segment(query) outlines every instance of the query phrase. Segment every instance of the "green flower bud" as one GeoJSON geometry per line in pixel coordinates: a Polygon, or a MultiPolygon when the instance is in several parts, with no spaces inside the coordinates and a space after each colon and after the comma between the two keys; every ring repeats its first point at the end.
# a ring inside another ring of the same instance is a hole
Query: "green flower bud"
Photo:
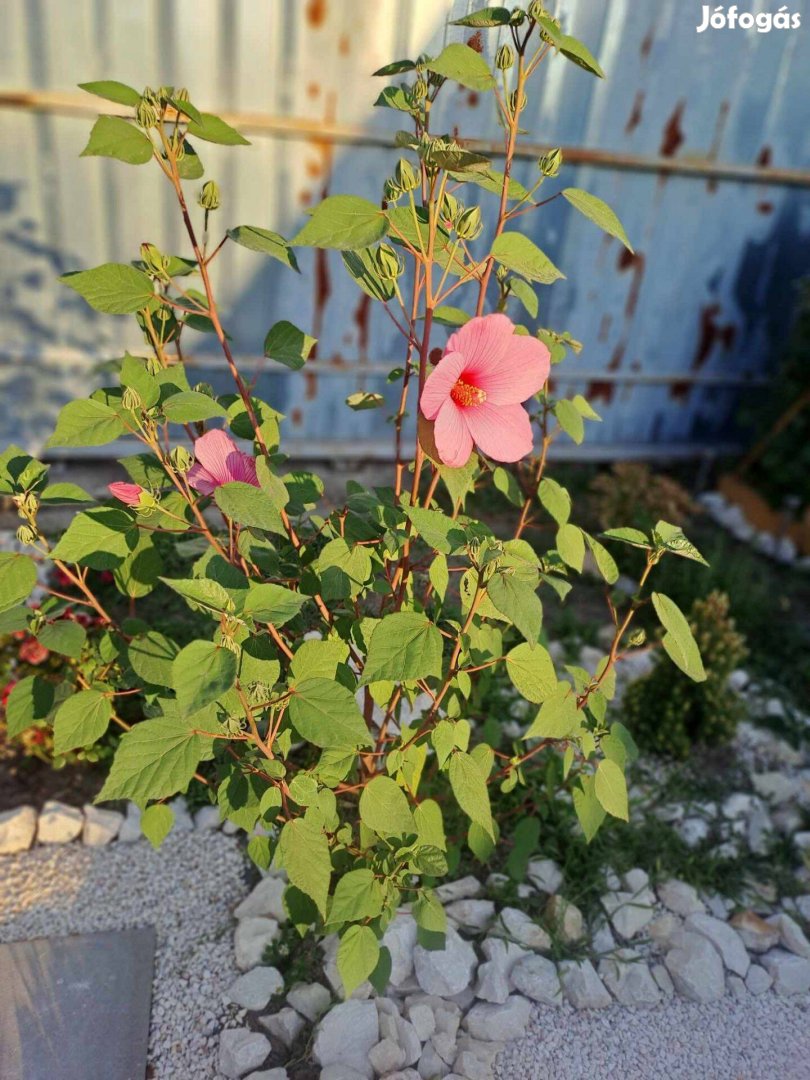
{"type": "Polygon", "coordinates": [[[203,186],[200,191],[198,198],[198,203],[200,207],[207,211],[213,211],[218,209],[220,205],[220,190],[218,185],[214,180],[209,180],[203,186]]]}
{"type": "Polygon", "coordinates": [[[563,154],[561,148],[556,148],[543,155],[538,161],[538,167],[543,175],[549,177],[553,177],[557,175],[563,163],[563,154]]]}
{"type": "Polygon", "coordinates": [[[148,356],[146,363],[147,372],[151,375],[157,375],[162,368],[162,365],[156,356],[148,356]]]}
{"type": "Polygon", "coordinates": [[[185,158],[186,150],[185,143],[179,140],[179,134],[175,143],[175,157],[177,162],[181,162],[185,158]]]}
{"type": "Polygon", "coordinates": [[[122,399],[123,408],[129,411],[133,411],[140,410],[142,406],[142,400],[139,393],[134,389],[130,387],[126,387],[123,392],[122,399]]]}
{"type": "Polygon", "coordinates": [[[17,506],[19,515],[29,520],[33,520],[37,513],[39,506],[39,499],[32,491],[15,496],[14,500],[17,506]]]}
{"type": "Polygon", "coordinates": [[[442,219],[452,223],[463,213],[464,208],[452,194],[446,192],[443,196],[440,212],[442,219]]]}
{"type": "Polygon", "coordinates": [[[530,18],[536,21],[540,18],[549,17],[549,14],[541,0],[533,0],[533,2],[529,5],[528,12],[530,18]]]}
{"type": "Polygon", "coordinates": [[[510,17],[509,24],[512,26],[520,26],[526,18],[526,13],[523,9],[515,8],[512,12],[510,17]]]}
{"type": "Polygon", "coordinates": [[[483,223],[480,208],[476,206],[468,209],[463,212],[458,219],[456,225],[456,230],[459,237],[465,240],[475,240],[480,234],[483,228],[483,223]]]}
{"type": "Polygon", "coordinates": [[[146,86],[141,94],[142,101],[153,106],[157,109],[160,105],[160,100],[159,95],[152,87],[146,86]]]}
{"type": "Polygon", "coordinates": [[[176,472],[183,474],[187,473],[191,467],[194,461],[193,457],[185,447],[181,446],[177,446],[170,452],[170,459],[172,466],[176,472]]]}
{"type": "MultiPolygon", "coordinates": [[[[560,24],[559,20],[551,16],[546,10],[541,13],[556,29],[560,30],[560,24]]],[[[541,28],[539,30],[540,38],[548,44],[552,45],[555,43],[550,36],[541,28]]]]}
{"type": "Polygon", "coordinates": [[[510,112],[513,116],[517,111],[525,108],[528,100],[525,92],[523,92],[519,99],[517,90],[515,90],[510,93],[508,101],[509,109],[510,112]]]}
{"type": "Polygon", "coordinates": [[[384,197],[386,202],[393,203],[397,202],[404,192],[398,186],[393,178],[388,178],[384,184],[384,197]]]}
{"type": "Polygon", "coordinates": [[[427,96],[428,90],[428,85],[425,79],[420,76],[416,81],[412,89],[412,99],[417,102],[424,100],[427,96]]]}
{"type": "Polygon", "coordinates": [[[170,264],[170,260],[152,243],[142,243],[140,249],[141,257],[147,272],[154,277],[165,281],[169,279],[168,268],[170,264]]]}
{"type": "Polygon", "coordinates": [[[508,275],[508,270],[506,266],[499,265],[496,270],[496,279],[500,282],[504,282],[508,275]]]}
{"type": "Polygon", "coordinates": [[[28,524],[24,524],[19,526],[16,533],[17,539],[20,543],[27,546],[32,544],[37,540],[37,535],[33,528],[28,524]]]}
{"type": "Polygon", "coordinates": [[[394,181],[401,190],[407,193],[416,189],[419,184],[419,180],[410,162],[406,159],[400,159],[396,167],[394,174],[394,181]]]}
{"type": "Polygon", "coordinates": [[[136,121],[139,127],[147,130],[156,126],[159,118],[159,112],[157,106],[143,98],[136,107],[135,114],[136,121]]]}
{"type": "Polygon", "coordinates": [[[638,629],[632,633],[629,639],[629,644],[633,647],[641,647],[646,642],[646,633],[644,629],[638,629]]]}
{"type": "Polygon", "coordinates": [[[376,263],[380,277],[384,280],[396,280],[404,270],[404,265],[397,253],[390,245],[383,244],[376,250],[376,263]]]}
{"type": "Polygon", "coordinates": [[[174,96],[174,87],[165,85],[158,88],[157,95],[162,104],[164,103],[170,98],[174,96]]]}
{"type": "Polygon", "coordinates": [[[174,100],[181,103],[185,102],[189,102],[190,98],[189,92],[186,87],[180,87],[173,93],[174,100]]]}
{"type": "Polygon", "coordinates": [[[514,50],[510,44],[504,44],[497,50],[496,57],[496,66],[498,70],[506,71],[513,67],[515,60],[515,55],[514,50]]]}

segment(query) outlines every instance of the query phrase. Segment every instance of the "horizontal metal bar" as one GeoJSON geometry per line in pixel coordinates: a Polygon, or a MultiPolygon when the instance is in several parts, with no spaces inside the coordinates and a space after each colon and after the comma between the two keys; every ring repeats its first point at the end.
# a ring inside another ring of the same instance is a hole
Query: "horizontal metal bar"
{"type": "MultiPolygon", "coordinates": [[[[562,146],[566,163],[616,170],[775,186],[810,187],[810,170],[777,168],[745,163],[721,162],[702,155],[671,157],[644,155],[577,146],[562,146]]],[[[392,148],[392,135],[355,125],[295,116],[280,116],[257,112],[229,111],[220,114],[226,121],[246,133],[262,136],[295,140],[314,140],[329,143],[392,148]]],[[[62,92],[23,90],[5,90],[0,93],[0,108],[74,116],[98,115],[100,105],[84,95],[62,92]]],[[[503,144],[496,139],[461,139],[467,148],[495,157],[503,154],[503,144]]],[[[537,158],[552,148],[549,144],[523,142],[518,145],[515,155],[522,158],[537,158]]],[[[132,115],[111,103],[102,106],[106,114],[132,115]]]]}

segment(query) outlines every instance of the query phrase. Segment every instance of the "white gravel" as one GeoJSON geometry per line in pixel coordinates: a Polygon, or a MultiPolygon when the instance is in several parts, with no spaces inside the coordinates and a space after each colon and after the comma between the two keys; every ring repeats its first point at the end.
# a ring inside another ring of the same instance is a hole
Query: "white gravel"
{"type": "Polygon", "coordinates": [[[236,1025],[237,1007],[223,1003],[223,995],[239,974],[234,961],[232,908],[249,892],[245,877],[247,864],[236,839],[219,833],[195,832],[170,835],[156,852],[146,840],[91,849],[78,844],[39,847],[25,853],[0,858],[0,941],[5,942],[51,936],[152,925],[157,929],[157,947],[149,1046],[150,1075],[157,1080],[207,1080],[218,1076],[216,1065],[220,1028],[236,1025]]]}
{"type": "Polygon", "coordinates": [[[570,1007],[535,1006],[528,1035],[506,1047],[495,1066],[498,1080],[580,1080],[586,1076],[601,1080],[752,1080],[806,1080],[810,1075],[810,997],[786,998],[770,993],[740,1001],[729,996],[713,1004],[701,1005],[675,1000],[651,1009],[612,1008],[599,1011],[578,1012],[570,1007]]]}

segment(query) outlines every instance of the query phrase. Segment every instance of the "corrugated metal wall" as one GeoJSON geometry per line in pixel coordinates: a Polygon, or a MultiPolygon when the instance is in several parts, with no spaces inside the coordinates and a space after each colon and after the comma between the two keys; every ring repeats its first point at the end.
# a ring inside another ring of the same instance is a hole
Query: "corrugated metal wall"
{"type": "MultiPolygon", "coordinates": [[[[568,29],[589,44],[608,74],[601,83],[560,58],[545,66],[527,125],[538,142],[579,148],[584,163],[563,170],[561,184],[587,188],[616,207],[638,252],[633,258],[560,201],[520,221],[568,277],[542,291],[540,324],[570,331],[586,344],[561,388],[586,393],[605,417],[590,428],[589,446],[605,453],[724,444],[729,438],[740,381],[764,375],[793,304],[792,282],[810,269],[810,190],[791,175],[784,184],[750,179],[754,166],[796,171],[810,167],[810,13],[807,0],[792,0],[806,26],[791,32],[696,31],[702,4],[673,0],[563,0],[558,7],[568,29]]],[[[74,96],[77,82],[111,76],[136,85],[187,84],[197,105],[216,111],[251,114],[263,131],[251,135],[252,146],[230,150],[200,144],[207,171],[224,189],[222,225],[250,223],[292,235],[321,193],[355,192],[376,201],[394,159],[372,137],[395,129],[399,115],[369,107],[380,86],[367,74],[395,57],[438,51],[445,40],[464,40],[470,33],[445,22],[481,4],[447,0],[3,0],[0,15],[0,197],[0,441],[40,444],[60,401],[90,385],[92,361],[140,346],[131,320],[97,316],[53,279],[64,270],[133,258],[144,239],[181,252],[181,228],[156,171],[80,157],[93,117],[10,99],[31,90],[74,96]],[[275,117],[309,124],[298,139],[268,133],[275,117]],[[330,137],[347,125],[364,136],[356,147],[330,137]]],[[[287,446],[294,451],[385,455],[391,442],[384,410],[355,414],[341,404],[356,389],[385,390],[384,373],[402,357],[401,338],[383,315],[376,317],[335,259],[302,252],[300,279],[259,256],[228,244],[217,262],[216,279],[236,353],[256,358],[269,325],[285,317],[320,337],[317,360],[308,374],[262,374],[260,387],[288,417],[287,446]]],[[[441,114],[468,136],[499,138],[491,102],[460,88],[448,88],[441,114]]],[[[212,340],[195,333],[194,352],[203,379],[219,380],[212,340]]],[[[526,159],[516,169],[519,180],[534,176],[534,162],[526,159]]],[[[484,41],[494,51],[498,35],[489,31],[484,41]]],[[[771,8],[752,0],[750,10],[771,8]]]]}

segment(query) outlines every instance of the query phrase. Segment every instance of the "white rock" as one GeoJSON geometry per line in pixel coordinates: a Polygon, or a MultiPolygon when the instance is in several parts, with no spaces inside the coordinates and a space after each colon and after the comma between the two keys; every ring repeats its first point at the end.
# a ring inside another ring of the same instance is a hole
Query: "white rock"
{"type": "Polygon", "coordinates": [[[182,795],[178,795],[168,803],[173,812],[174,818],[172,828],[172,832],[183,832],[192,831],[194,827],[194,823],[190,813],[185,799],[182,795]]]}
{"type": "Polygon", "coordinates": [[[708,909],[710,915],[720,920],[725,922],[734,907],[734,902],[726,898],[715,892],[701,892],[700,897],[708,909]]]}
{"type": "Polygon", "coordinates": [[[392,987],[400,987],[414,972],[413,952],[417,938],[417,927],[415,921],[409,913],[399,913],[394,917],[383,935],[382,944],[387,947],[391,956],[392,967],[389,982],[392,987]]]}
{"type": "Polygon", "coordinates": [[[611,892],[616,892],[621,890],[621,881],[615,871],[610,867],[606,867],[604,873],[606,889],[611,892]]]}
{"type": "Polygon", "coordinates": [[[769,814],[763,805],[757,804],[753,808],[748,820],[747,833],[747,841],[750,849],[754,854],[766,855],[769,848],[769,837],[773,830],[773,825],[769,814]]]}
{"type": "Polygon", "coordinates": [[[287,995],[286,1000],[288,1004],[308,1020],[313,1023],[321,1017],[329,1008],[332,1001],[332,996],[327,988],[319,983],[306,983],[300,982],[293,985],[287,995]]]}
{"type": "Polygon", "coordinates": [[[540,952],[548,950],[551,946],[551,939],[545,930],[536,923],[524,912],[516,908],[506,907],[501,910],[492,933],[503,935],[517,944],[525,948],[540,952]]]}
{"type": "Polygon", "coordinates": [[[506,1041],[523,1037],[530,1021],[531,1009],[529,1001],[520,995],[511,995],[505,1004],[478,1003],[474,1005],[464,1019],[464,1026],[473,1038],[485,1041],[506,1041]]]}
{"type": "Polygon", "coordinates": [[[286,1069],[281,1067],[251,1073],[244,1080],[288,1080],[288,1074],[286,1069]]]}
{"type": "Polygon", "coordinates": [[[802,852],[810,850],[810,830],[794,833],[793,842],[797,849],[802,852]]]}
{"type": "Polygon", "coordinates": [[[630,940],[650,923],[654,916],[654,904],[655,898],[651,890],[643,889],[637,893],[620,891],[605,893],[600,900],[610,919],[613,928],[624,940],[630,940]]]}
{"type": "Polygon", "coordinates": [[[327,1066],[320,1071],[319,1080],[368,1080],[370,1071],[362,1072],[343,1064],[335,1064],[327,1066]]]}
{"type": "Polygon", "coordinates": [[[266,1008],[270,1000],[284,988],[284,980],[277,968],[266,966],[260,966],[249,971],[238,978],[231,986],[227,992],[226,999],[248,1010],[257,1011],[266,1008]]]}
{"type": "Polygon", "coordinates": [[[484,889],[478,879],[471,875],[461,879],[443,884],[435,889],[435,894],[442,904],[464,899],[479,897],[484,889]]]}
{"type": "Polygon", "coordinates": [[[33,806],[27,805],[1,813],[0,815],[0,854],[12,854],[27,850],[33,842],[37,827],[37,812],[33,806]]]}
{"type": "Polygon", "coordinates": [[[775,805],[780,805],[796,797],[799,786],[795,779],[780,772],[773,771],[753,775],[752,780],[753,785],[758,795],[775,805]]]}
{"type": "Polygon", "coordinates": [[[433,1010],[429,1005],[423,1002],[416,1002],[408,1008],[407,1015],[410,1022],[422,1043],[426,1042],[436,1030],[436,1022],[433,1010]]]}
{"type": "Polygon", "coordinates": [[[489,1077],[492,1077],[492,1069],[496,1059],[505,1046],[504,1042],[477,1039],[467,1033],[459,1035],[458,1044],[458,1054],[454,1063],[454,1071],[465,1077],[483,1080],[485,1074],[482,1070],[481,1066],[490,1068],[489,1077]]]}
{"type": "Polygon", "coordinates": [[[730,920],[730,924],[738,933],[747,949],[752,952],[764,953],[778,944],[780,936],[780,929],[767,922],[752,911],[745,911],[735,914],[730,920]]]}
{"type": "Polygon", "coordinates": [[[563,960],[559,965],[559,976],[564,994],[569,1003],[578,1009],[605,1008],[611,1004],[611,998],[590,961],[563,960]]]}
{"type": "Polygon", "coordinates": [[[118,842],[131,843],[140,839],[142,835],[140,824],[141,816],[141,809],[134,803],[128,801],[126,809],[126,815],[118,834],[118,842]]]}
{"type": "Polygon", "coordinates": [[[731,820],[735,820],[747,817],[753,808],[755,801],[753,796],[747,793],[737,792],[727,797],[722,805],[722,810],[723,816],[731,820]]]}
{"type": "Polygon", "coordinates": [[[769,990],[773,984],[773,979],[769,973],[762,967],[758,964],[751,964],[745,980],[746,989],[752,994],[757,996],[769,990]]]}
{"type": "Polygon", "coordinates": [[[664,965],[659,963],[652,966],[651,973],[656,983],[664,996],[669,997],[673,996],[675,990],[674,985],[668,971],[664,965]]]}
{"type": "Polygon", "coordinates": [[[510,991],[510,975],[515,965],[520,959],[533,954],[513,942],[494,937],[487,937],[482,944],[482,951],[486,959],[479,965],[477,983],[475,993],[477,998],[494,1003],[501,1004],[508,999],[510,991]]]}
{"type": "Polygon", "coordinates": [[[421,1053],[421,1041],[413,1024],[400,1016],[397,1016],[395,1021],[396,1027],[396,1042],[403,1049],[405,1056],[404,1065],[409,1066],[414,1065],[419,1060],[421,1053]]]}
{"type": "Polygon", "coordinates": [[[477,963],[476,955],[472,946],[461,938],[453,928],[447,928],[444,950],[428,950],[417,944],[414,950],[414,966],[416,977],[420,986],[426,993],[446,997],[451,997],[467,989],[470,985],[477,963]]]}
{"type": "Polygon", "coordinates": [[[200,831],[213,831],[219,829],[221,822],[220,815],[218,807],[210,805],[199,808],[193,816],[194,828],[200,831]]]}
{"type": "Polygon", "coordinates": [[[688,847],[693,848],[697,847],[708,838],[710,830],[708,822],[703,817],[687,817],[675,827],[677,831],[688,847]]]}
{"type": "Polygon", "coordinates": [[[447,1075],[448,1064],[440,1057],[432,1043],[428,1042],[424,1048],[419,1060],[417,1067],[419,1076],[424,1080],[433,1080],[433,1078],[447,1075]]]}
{"type": "Polygon", "coordinates": [[[784,906],[796,914],[806,922],[810,922],[810,894],[807,894],[784,899],[784,906]]]}
{"type": "Polygon", "coordinates": [[[737,999],[742,999],[748,997],[748,991],[745,982],[739,976],[732,974],[728,974],[726,978],[726,986],[727,992],[737,999]]]}
{"type": "Polygon", "coordinates": [[[116,811],[102,809],[86,803],[84,807],[84,824],[82,836],[83,843],[88,846],[103,846],[115,840],[124,821],[124,815],[116,811]]]}
{"type": "Polygon", "coordinates": [[[584,922],[582,914],[578,907],[558,894],[550,896],[545,911],[545,916],[563,942],[572,943],[582,939],[584,932],[584,922]]]}
{"type": "Polygon", "coordinates": [[[373,1001],[348,1000],[335,1006],[319,1022],[312,1050],[314,1061],[323,1067],[338,1066],[353,1069],[365,1077],[372,1078],[373,1070],[369,1062],[369,1052],[379,1041],[379,1022],[377,1009],[373,1001]]]}
{"type": "Polygon", "coordinates": [[[489,900],[468,898],[452,902],[445,907],[446,914],[461,928],[476,932],[484,931],[490,926],[495,916],[495,904],[489,900]]]}
{"type": "Polygon", "coordinates": [[[750,960],[744,944],[739,934],[727,923],[706,914],[699,913],[686,917],[685,928],[706,938],[715,947],[728,970],[744,979],[750,966],[750,960]]]}
{"type": "Polygon", "coordinates": [[[242,971],[246,971],[260,964],[266,947],[272,943],[278,936],[279,929],[277,921],[273,919],[257,917],[251,917],[239,921],[234,936],[234,944],[237,967],[242,971]]]}
{"type": "Polygon", "coordinates": [[[718,952],[709,940],[695,933],[685,932],[680,937],[678,945],[667,953],[665,960],[666,967],[678,992],[689,1000],[705,1003],[719,999],[724,995],[725,985],[723,963],[718,952]]]}
{"type": "Polygon", "coordinates": [[[771,817],[773,825],[783,836],[790,836],[797,831],[800,831],[804,820],[803,815],[797,806],[789,805],[776,810],[771,817]]]}
{"type": "Polygon", "coordinates": [[[659,989],[646,963],[634,950],[623,949],[618,952],[617,957],[601,959],[598,972],[607,988],[621,1004],[628,1006],[643,1006],[657,1004],[661,996],[659,989]]]}
{"type": "Polygon", "coordinates": [[[253,917],[266,917],[273,918],[280,924],[286,921],[288,917],[283,905],[283,898],[286,886],[283,879],[276,877],[267,877],[262,879],[236,908],[233,915],[238,919],[253,917]]]}
{"type": "Polygon", "coordinates": [[[305,1026],[305,1020],[292,1007],[286,1006],[276,1012],[260,1018],[259,1023],[269,1032],[271,1039],[282,1043],[286,1048],[290,1048],[295,1042],[305,1026]]]}
{"type": "Polygon", "coordinates": [[[774,989],[777,993],[784,996],[807,993],[810,989],[810,960],[795,955],[780,949],[774,949],[761,956],[761,963],[768,973],[772,976],[774,989]]]}
{"type": "Polygon", "coordinates": [[[779,929],[779,943],[785,949],[805,959],[810,958],[810,943],[798,924],[787,914],[781,913],[767,918],[765,921],[779,929]]]}
{"type": "Polygon", "coordinates": [[[637,893],[646,889],[649,885],[649,875],[641,868],[634,868],[627,872],[622,877],[622,885],[625,890],[632,893],[637,893]]]}
{"type": "Polygon", "coordinates": [[[405,1051],[394,1041],[390,1039],[383,1039],[372,1047],[369,1053],[369,1060],[378,1076],[383,1076],[401,1068],[405,1063],[405,1051]]]}
{"type": "Polygon", "coordinates": [[[264,1062],[271,1049],[270,1041],[262,1034],[242,1028],[224,1029],[220,1035],[219,1058],[219,1071],[228,1078],[240,1078],[253,1071],[264,1062]]]}
{"type": "Polygon", "coordinates": [[[528,863],[527,872],[527,878],[538,891],[550,894],[556,893],[562,885],[563,879],[562,872],[557,864],[551,859],[533,859],[528,863]]]}
{"type": "Polygon", "coordinates": [[[610,924],[604,916],[599,916],[596,921],[591,933],[591,945],[594,953],[598,955],[612,952],[616,947],[616,941],[610,927],[610,924]]]}
{"type": "Polygon", "coordinates": [[[647,934],[659,949],[666,950],[672,945],[676,935],[683,929],[683,919],[669,911],[665,911],[649,923],[646,929],[647,934]]]}
{"type": "Polygon", "coordinates": [[[70,842],[78,837],[82,830],[84,818],[81,810],[55,800],[50,800],[45,803],[39,816],[37,838],[38,842],[42,844],[70,842]]]}
{"type": "Polygon", "coordinates": [[[668,910],[678,915],[685,917],[689,915],[704,912],[705,906],[699,897],[696,889],[685,882],[675,879],[670,879],[658,885],[657,890],[659,900],[668,910]]]}
{"type": "Polygon", "coordinates": [[[550,959],[531,953],[513,965],[510,977],[512,985],[519,992],[534,1001],[549,1005],[562,1005],[562,988],[556,966],[550,959]]]}
{"type": "Polygon", "coordinates": [[[744,690],[750,681],[750,677],[747,671],[743,669],[735,669],[729,677],[728,684],[731,689],[738,693],[744,690]]]}

